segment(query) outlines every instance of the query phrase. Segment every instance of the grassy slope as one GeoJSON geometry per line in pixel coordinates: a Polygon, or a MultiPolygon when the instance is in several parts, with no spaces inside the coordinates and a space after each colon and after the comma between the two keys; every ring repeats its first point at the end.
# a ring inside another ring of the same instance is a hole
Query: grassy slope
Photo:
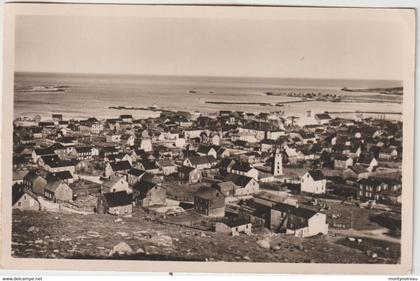
{"type": "Polygon", "coordinates": [[[13,224],[12,249],[15,257],[56,258],[92,258],[101,259],[108,258],[109,251],[120,242],[125,242],[131,246],[135,253],[140,247],[146,254],[136,254],[119,258],[129,259],[174,260],[206,260],[273,262],[288,262],[371,263],[396,262],[396,259],[371,259],[363,251],[335,243],[340,237],[324,236],[301,240],[295,237],[274,236],[270,237],[270,243],[272,247],[278,246],[277,250],[263,249],[255,242],[263,238],[263,234],[248,236],[242,235],[238,237],[234,237],[172,225],[165,225],[155,221],[146,220],[142,217],[123,218],[121,222],[115,222],[115,217],[107,215],[80,215],[42,212],[13,212],[13,224]],[[173,244],[159,242],[168,235],[173,244]],[[34,232],[27,231],[31,226],[35,226],[38,230],[34,232]]]}

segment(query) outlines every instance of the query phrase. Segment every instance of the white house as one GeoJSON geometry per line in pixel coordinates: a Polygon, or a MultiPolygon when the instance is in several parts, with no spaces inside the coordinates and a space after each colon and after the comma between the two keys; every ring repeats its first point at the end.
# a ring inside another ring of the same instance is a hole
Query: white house
{"type": "Polygon", "coordinates": [[[301,192],[304,192],[316,194],[322,194],[326,193],[326,180],[323,174],[320,170],[313,170],[306,172],[301,178],[301,192]]]}

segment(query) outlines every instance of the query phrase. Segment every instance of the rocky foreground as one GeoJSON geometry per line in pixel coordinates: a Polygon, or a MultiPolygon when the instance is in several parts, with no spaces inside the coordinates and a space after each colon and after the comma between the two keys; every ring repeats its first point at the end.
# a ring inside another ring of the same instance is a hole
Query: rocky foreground
{"type": "Polygon", "coordinates": [[[146,220],[140,217],[120,218],[108,215],[81,215],[57,213],[20,211],[13,211],[12,253],[14,257],[47,258],[157,260],[200,261],[278,262],[308,263],[310,262],[323,263],[398,263],[400,244],[386,242],[365,238],[362,244],[354,244],[343,237],[331,235],[302,239],[291,236],[274,235],[263,229],[250,236],[243,235],[235,237],[173,225],[164,224],[153,220],[146,220]]]}

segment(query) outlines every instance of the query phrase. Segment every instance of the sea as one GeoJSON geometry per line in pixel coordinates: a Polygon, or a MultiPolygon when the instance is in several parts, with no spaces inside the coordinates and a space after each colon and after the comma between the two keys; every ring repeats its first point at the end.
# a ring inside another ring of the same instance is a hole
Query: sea
{"type": "MultiPolygon", "coordinates": [[[[30,92],[14,91],[14,117],[31,117],[38,114],[47,120],[54,113],[61,113],[65,119],[82,119],[87,117],[108,118],[114,118],[122,114],[131,114],[136,118],[156,117],[161,113],[150,110],[114,109],[109,107],[124,107],[147,108],[153,106],[166,110],[194,111],[209,115],[214,115],[221,110],[234,110],[257,113],[262,112],[283,111],[286,116],[295,115],[302,115],[309,110],[316,112],[332,111],[349,112],[361,111],[402,112],[402,104],[385,101],[373,106],[372,102],[333,102],[317,101],[294,103],[289,103],[278,107],[274,103],[300,100],[300,98],[288,96],[269,96],[264,93],[282,90],[297,92],[329,93],[339,95],[351,94],[340,90],[344,87],[351,88],[401,87],[403,82],[391,80],[354,80],[282,78],[214,77],[147,76],[133,75],[42,73],[16,72],[14,76],[15,89],[42,86],[66,86],[63,92],[30,92]],[[209,102],[227,102],[230,104],[214,104],[209,102]],[[236,102],[244,102],[252,104],[231,104],[236,102]],[[257,103],[269,103],[263,105],[257,103]]],[[[401,118],[391,114],[390,118],[401,118]]],[[[358,93],[362,96],[366,93],[358,93]]]]}

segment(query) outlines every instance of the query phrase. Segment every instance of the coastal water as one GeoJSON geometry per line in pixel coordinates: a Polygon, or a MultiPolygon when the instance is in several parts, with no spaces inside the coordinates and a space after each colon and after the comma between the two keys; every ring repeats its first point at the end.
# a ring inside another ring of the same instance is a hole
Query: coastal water
{"type": "MultiPolygon", "coordinates": [[[[50,118],[52,113],[62,113],[65,118],[84,118],[94,116],[100,118],[116,117],[122,114],[131,114],[136,118],[154,117],[160,113],[147,110],[124,110],[110,109],[109,107],[118,106],[144,108],[155,105],[163,109],[173,110],[196,111],[213,114],[220,110],[237,110],[249,112],[266,112],[282,110],[288,115],[301,115],[307,110],[312,109],[316,112],[331,111],[364,111],[401,112],[402,107],[401,103],[382,101],[378,97],[378,106],[372,106],[372,102],[341,102],[337,103],[317,101],[287,104],[283,106],[274,106],[276,102],[295,101],[301,99],[296,97],[280,96],[267,96],[264,92],[285,89],[292,92],[307,91],[317,93],[343,95],[350,94],[339,90],[343,87],[364,88],[401,86],[399,81],[345,80],[306,79],[276,79],[199,77],[145,76],[131,76],[75,74],[29,73],[15,73],[15,88],[41,86],[69,86],[62,92],[26,92],[16,91],[14,97],[14,117],[40,115],[45,119],[50,118]],[[210,102],[244,102],[256,104],[211,104],[210,102]],[[263,105],[255,103],[267,103],[273,105],[263,105]]],[[[363,93],[350,93],[354,95],[366,95],[363,93]]]]}

